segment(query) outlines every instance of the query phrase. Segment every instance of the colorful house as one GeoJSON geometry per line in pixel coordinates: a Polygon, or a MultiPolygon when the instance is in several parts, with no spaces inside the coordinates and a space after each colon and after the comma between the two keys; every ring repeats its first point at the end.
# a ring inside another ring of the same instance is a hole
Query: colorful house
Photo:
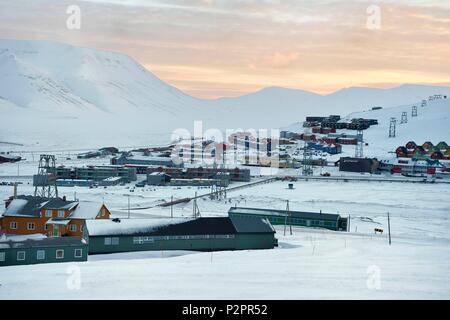
{"type": "Polygon", "coordinates": [[[109,219],[111,213],[104,204],[99,202],[73,201],[69,201],[59,198],[46,198],[21,195],[6,201],[4,210],[1,221],[1,228],[3,233],[17,235],[42,234],[55,237],[64,236],[80,237],[82,235],[86,220],[103,219],[109,219]]]}
{"type": "Polygon", "coordinates": [[[408,152],[407,148],[403,146],[399,146],[396,150],[395,152],[397,157],[407,157],[408,153],[408,152]]]}
{"type": "Polygon", "coordinates": [[[434,151],[430,156],[431,159],[440,160],[444,160],[445,158],[444,154],[440,151],[434,151]]]}
{"type": "Polygon", "coordinates": [[[433,143],[432,143],[429,141],[425,142],[422,146],[425,150],[429,150],[433,148],[434,147],[433,143]]]}
{"type": "Polygon", "coordinates": [[[407,149],[414,149],[418,146],[417,145],[414,141],[410,141],[405,145],[407,149]]]}
{"type": "Polygon", "coordinates": [[[443,151],[447,150],[448,146],[449,147],[447,143],[443,141],[439,142],[436,146],[437,149],[443,151]]]}

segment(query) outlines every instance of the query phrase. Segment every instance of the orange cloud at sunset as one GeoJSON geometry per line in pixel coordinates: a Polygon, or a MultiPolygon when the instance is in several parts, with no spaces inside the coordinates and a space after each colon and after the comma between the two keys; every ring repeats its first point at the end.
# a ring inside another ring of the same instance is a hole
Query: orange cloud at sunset
{"type": "Polygon", "coordinates": [[[393,86],[404,83],[450,83],[450,5],[440,1],[347,1],[329,0],[307,1],[259,1],[253,0],[229,1],[174,0],[168,1],[116,0],[65,1],[35,0],[18,0],[13,2],[0,1],[0,38],[7,38],[56,40],[73,44],[121,52],[130,55],[163,80],[196,97],[209,98],[240,95],[268,86],[281,86],[308,90],[325,94],[349,86],[393,86]],[[76,2],[82,9],[82,29],[75,32],[65,29],[65,6],[76,2]],[[381,14],[380,29],[370,30],[367,26],[367,7],[378,4],[381,14]]]}

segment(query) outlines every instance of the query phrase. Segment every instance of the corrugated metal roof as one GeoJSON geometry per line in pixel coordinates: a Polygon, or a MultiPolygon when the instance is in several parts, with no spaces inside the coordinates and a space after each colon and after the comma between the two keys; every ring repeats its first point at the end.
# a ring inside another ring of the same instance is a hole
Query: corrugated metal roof
{"type": "Polygon", "coordinates": [[[86,225],[89,236],[125,235],[132,235],[149,234],[154,232],[169,225],[184,223],[190,219],[139,219],[119,219],[115,221],[111,219],[87,220],[86,225]]]}
{"type": "MultiPolygon", "coordinates": [[[[251,215],[262,215],[277,216],[281,216],[285,217],[287,214],[286,210],[267,209],[253,208],[231,207],[228,212],[232,214],[239,214],[239,213],[251,215]]],[[[293,211],[289,211],[289,213],[292,217],[297,218],[310,219],[331,220],[335,221],[341,216],[337,214],[310,212],[293,211]]]]}
{"type": "Polygon", "coordinates": [[[230,217],[231,220],[238,234],[239,233],[276,233],[273,227],[267,219],[260,218],[256,217],[230,217]]]}
{"type": "Polygon", "coordinates": [[[131,236],[144,235],[155,236],[178,235],[218,235],[242,233],[274,233],[274,230],[268,221],[264,219],[252,218],[251,219],[241,218],[232,219],[228,217],[204,217],[206,218],[188,219],[120,219],[120,223],[112,220],[90,220],[86,221],[87,228],[89,236],[99,236],[122,235],[131,236]]]}

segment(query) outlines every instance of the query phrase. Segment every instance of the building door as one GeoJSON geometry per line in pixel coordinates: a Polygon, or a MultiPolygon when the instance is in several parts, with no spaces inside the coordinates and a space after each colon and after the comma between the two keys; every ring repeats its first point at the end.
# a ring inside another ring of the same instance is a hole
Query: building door
{"type": "Polygon", "coordinates": [[[311,220],[306,220],[306,224],[308,228],[309,227],[311,226],[311,220]]]}
{"type": "Polygon", "coordinates": [[[54,237],[58,237],[59,235],[59,226],[57,225],[53,225],[53,235],[54,237]]]}

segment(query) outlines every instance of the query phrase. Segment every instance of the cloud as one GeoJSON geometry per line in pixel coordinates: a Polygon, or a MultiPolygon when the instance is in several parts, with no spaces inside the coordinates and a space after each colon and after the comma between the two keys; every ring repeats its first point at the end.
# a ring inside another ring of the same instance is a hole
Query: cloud
{"type": "Polygon", "coordinates": [[[324,93],[346,86],[403,82],[450,82],[450,65],[447,60],[450,55],[450,6],[447,1],[405,0],[374,1],[381,7],[382,20],[381,29],[376,32],[367,29],[367,8],[374,0],[321,0],[309,1],[285,0],[30,0],[0,1],[0,38],[43,39],[120,52],[130,55],[164,80],[192,94],[202,97],[212,97],[250,91],[266,86],[281,86],[302,88],[324,93]],[[81,8],[82,30],[72,31],[66,28],[66,7],[77,3],[81,8]]]}
{"type": "Polygon", "coordinates": [[[274,67],[277,68],[284,68],[289,66],[299,59],[299,54],[295,52],[288,53],[284,53],[276,52],[269,59],[269,64],[274,67]]]}

